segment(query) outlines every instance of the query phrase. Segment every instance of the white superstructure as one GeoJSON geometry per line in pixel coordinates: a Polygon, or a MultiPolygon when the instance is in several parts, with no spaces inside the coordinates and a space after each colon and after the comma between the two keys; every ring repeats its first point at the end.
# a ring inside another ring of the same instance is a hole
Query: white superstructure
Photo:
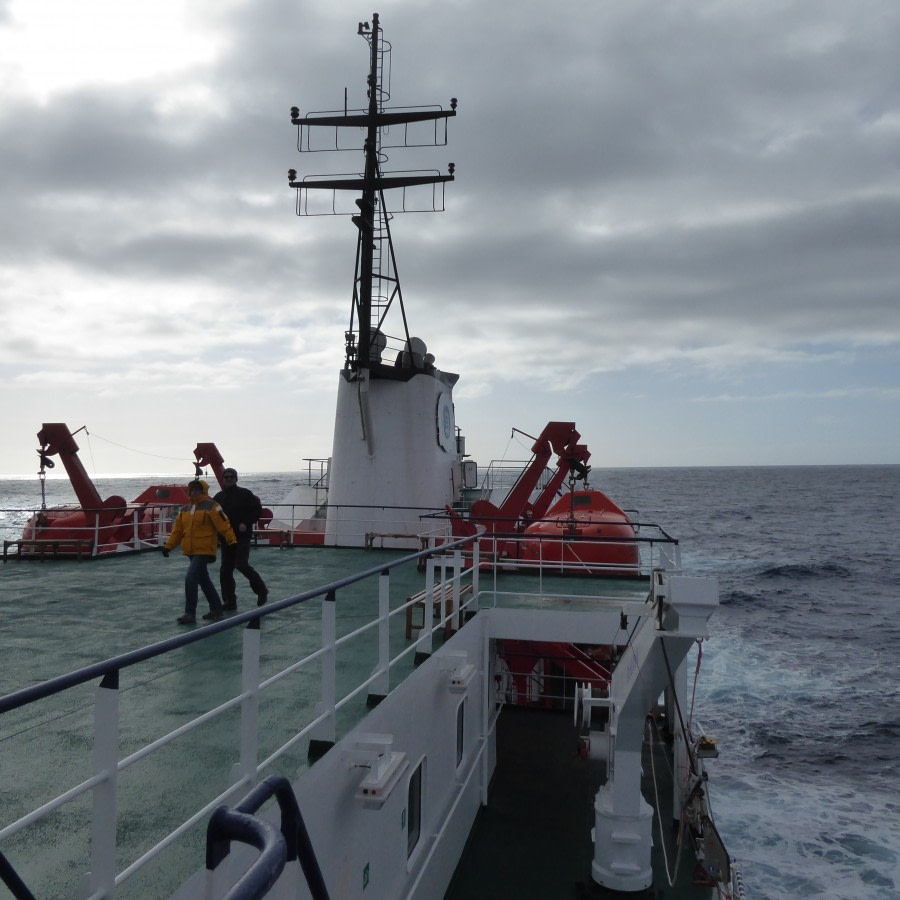
{"type": "Polygon", "coordinates": [[[377,546],[418,548],[420,535],[445,524],[421,519],[430,512],[441,512],[459,497],[461,473],[452,392],[457,377],[432,368],[406,379],[370,378],[368,369],[356,374],[344,369],[340,378],[329,481],[325,544],[329,546],[377,546]]]}

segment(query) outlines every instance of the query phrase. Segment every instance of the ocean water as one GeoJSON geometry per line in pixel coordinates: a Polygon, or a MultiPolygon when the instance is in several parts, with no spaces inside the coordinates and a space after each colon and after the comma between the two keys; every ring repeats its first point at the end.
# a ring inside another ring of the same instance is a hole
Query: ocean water
{"type": "Polygon", "coordinates": [[[898,595],[900,591],[900,466],[629,470],[611,471],[605,481],[613,496],[640,510],[642,520],[656,520],[682,541],[684,569],[714,574],[719,578],[721,608],[711,625],[711,639],[703,644],[696,717],[719,742],[720,758],[709,764],[716,821],[730,851],[741,859],[750,897],[900,898],[900,720],[898,595]]]}
{"type": "MultiPolygon", "coordinates": [[[[730,852],[740,860],[749,898],[900,898],[900,666],[897,661],[900,578],[900,466],[851,466],[594,470],[593,482],[645,522],[658,523],[681,542],[685,571],[718,576],[722,606],[711,623],[711,638],[702,644],[693,716],[718,743],[721,757],[708,763],[715,820],[730,852]]],[[[0,537],[18,538],[24,519],[23,508],[40,505],[40,489],[36,479],[0,480],[0,537]]],[[[250,474],[241,477],[268,505],[280,500],[299,478],[291,474],[250,474]]],[[[157,478],[97,479],[102,497],[113,493],[132,498],[157,478]]],[[[47,504],[73,501],[67,482],[47,481],[47,504]]],[[[13,598],[0,595],[0,609],[9,627],[13,598]]]]}

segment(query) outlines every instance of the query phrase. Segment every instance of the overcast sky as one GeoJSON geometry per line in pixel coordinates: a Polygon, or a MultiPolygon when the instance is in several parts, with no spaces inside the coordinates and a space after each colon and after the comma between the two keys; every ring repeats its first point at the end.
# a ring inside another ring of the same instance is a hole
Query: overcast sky
{"type": "MultiPolygon", "coordinates": [[[[357,232],[346,217],[298,218],[286,176],[359,171],[360,155],[298,154],[289,108],[312,111],[364,105],[367,50],[356,24],[377,9],[392,52],[392,105],[459,104],[446,147],[429,150],[425,166],[457,166],[443,214],[397,216],[392,227],[411,331],[425,340],[440,369],[459,373],[455,415],[478,462],[526,458],[527,440],[509,440],[513,426],[535,435],[551,419],[575,420],[597,466],[900,463],[900,5],[893,0],[673,0],[584,0],[550,5],[526,0],[387,0],[371,8],[324,0],[0,0],[0,230],[0,360],[3,433],[0,474],[36,472],[36,434],[44,421],[88,427],[78,440],[91,473],[184,472],[197,441],[215,441],[229,463],[244,471],[300,470],[303,458],[330,455],[334,400],[348,321],[357,232]]],[[[391,150],[390,168],[407,168],[410,160],[391,150]]]]}

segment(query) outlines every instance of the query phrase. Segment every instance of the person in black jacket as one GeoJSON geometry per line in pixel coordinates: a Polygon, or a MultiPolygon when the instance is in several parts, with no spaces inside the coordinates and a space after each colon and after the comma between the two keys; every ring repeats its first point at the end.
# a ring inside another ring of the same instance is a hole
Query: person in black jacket
{"type": "Polygon", "coordinates": [[[223,509],[229,520],[237,540],[236,545],[224,547],[220,569],[220,582],[224,610],[234,612],[237,608],[234,570],[236,569],[248,579],[251,588],[257,596],[257,606],[266,604],[268,593],[266,586],[260,575],[249,563],[249,558],[254,524],[261,518],[262,508],[260,499],[249,490],[237,485],[238,477],[235,468],[225,468],[222,475],[223,489],[213,498],[223,509]]]}

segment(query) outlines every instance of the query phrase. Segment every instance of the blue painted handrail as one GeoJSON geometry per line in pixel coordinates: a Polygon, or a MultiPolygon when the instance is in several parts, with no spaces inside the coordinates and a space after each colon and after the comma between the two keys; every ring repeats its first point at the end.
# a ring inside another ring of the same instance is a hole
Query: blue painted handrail
{"type": "Polygon", "coordinates": [[[270,822],[221,805],[213,812],[208,825],[207,856],[209,861],[210,847],[228,846],[232,839],[254,846],[262,853],[244,874],[225,895],[224,900],[259,900],[274,886],[285,866],[287,853],[285,838],[270,822]]]}
{"type": "Polygon", "coordinates": [[[321,596],[366,579],[374,575],[406,564],[413,560],[421,560],[459,548],[474,541],[475,537],[466,537],[437,547],[417,552],[338,580],[323,586],[231,617],[225,621],[215,622],[191,632],[135,650],[0,697],[0,714],[10,711],[135,664],[169,652],[174,649],[206,639],[217,633],[246,624],[250,627],[258,627],[262,617],[321,596]]]}
{"type": "Polygon", "coordinates": [[[0,880],[10,891],[12,897],[16,900],[37,900],[27,887],[13,867],[6,858],[4,854],[0,851],[0,880]]]}
{"type": "Polygon", "coordinates": [[[243,798],[233,810],[223,805],[214,810],[208,825],[207,836],[206,867],[212,871],[228,856],[231,840],[239,840],[257,847],[262,853],[226,896],[226,900],[256,900],[264,895],[278,879],[287,861],[299,860],[314,900],[329,900],[329,895],[309,835],[293,790],[287,778],[279,775],[270,775],[243,798]],[[274,795],[281,811],[281,832],[277,832],[271,824],[253,815],[274,795]]]}

